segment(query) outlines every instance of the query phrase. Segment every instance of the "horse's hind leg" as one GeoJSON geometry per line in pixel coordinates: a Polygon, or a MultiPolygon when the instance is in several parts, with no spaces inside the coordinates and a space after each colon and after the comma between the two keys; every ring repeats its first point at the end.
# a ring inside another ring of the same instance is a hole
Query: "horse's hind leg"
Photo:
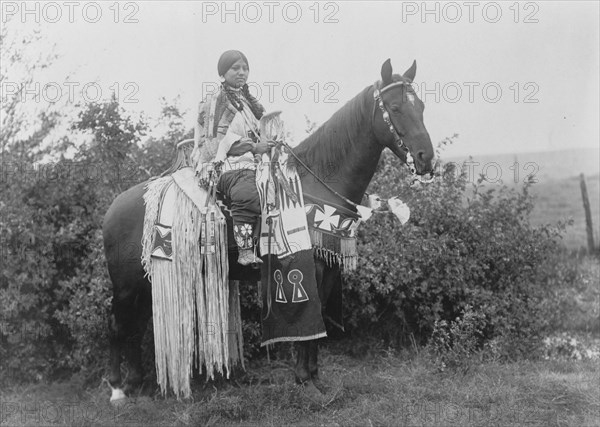
{"type": "Polygon", "coordinates": [[[120,371],[121,353],[125,357],[129,368],[124,389],[126,394],[136,389],[141,385],[144,376],[141,353],[141,343],[147,327],[148,320],[151,315],[151,298],[149,286],[142,286],[140,291],[135,295],[129,295],[125,298],[114,298],[112,314],[110,320],[111,373],[109,380],[112,388],[122,386],[120,371]]]}
{"type": "Polygon", "coordinates": [[[129,366],[129,371],[125,386],[125,393],[129,393],[134,390],[138,389],[142,383],[144,375],[141,346],[147,327],[148,321],[152,313],[150,284],[143,286],[135,301],[133,313],[133,319],[127,324],[131,326],[127,330],[125,348],[125,357],[129,366]]]}
{"type": "MultiPolygon", "coordinates": [[[[110,358],[109,376],[108,380],[111,388],[114,390],[120,389],[122,380],[120,371],[121,359],[121,350],[122,346],[119,339],[120,331],[119,324],[116,319],[113,309],[109,317],[109,336],[110,358]]],[[[114,392],[111,400],[118,399],[122,397],[118,391],[115,396],[114,392]]]]}
{"type": "Polygon", "coordinates": [[[134,336],[135,332],[134,299],[120,300],[113,299],[113,304],[112,311],[109,322],[110,332],[109,340],[110,342],[110,372],[109,381],[114,395],[114,390],[124,388],[120,371],[121,359],[124,355],[129,363],[129,371],[127,377],[129,383],[135,371],[135,362],[132,357],[135,352],[131,350],[136,340],[134,336]]]}

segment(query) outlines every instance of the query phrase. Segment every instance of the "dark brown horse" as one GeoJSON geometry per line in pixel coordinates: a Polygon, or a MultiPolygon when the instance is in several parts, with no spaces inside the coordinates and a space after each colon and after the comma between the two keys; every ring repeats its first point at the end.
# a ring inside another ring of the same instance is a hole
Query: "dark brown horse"
{"type": "MultiPolygon", "coordinates": [[[[402,76],[393,74],[391,65],[388,59],[381,68],[381,81],[367,87],[345,105],[294,150],[304,193],[340,205],[360,203],[373,176],[384,148],[390,148],[418,176],[433,173],[433,150],[430,138],[423,122],[423,104],[410,87],[416,72],[416,62],[402,76]],[[316,176],[303,168],[305,164],[316,176]]],[[[103,228],[104,242],[110,277],[113,284],[113,302],[110,320],[110,368],[109,381],[113,389],[113,398],[124,397],[123,392],[114,392],[124,385],[125,393],[140,385],[143,377],[141,353],[141,341],[151,314],[151,287],[140,261],[143,220],[145,212],[143,197],[145,183],[141,183],[120,194],[111,205],[105,217],[103,228]],[[126,384],[121,384],[120,366],[122,352],[129,363],[129,373],[126,384]]],[[[297,342],[296,381],[305,382],[317,377],[317,341],[297,342]]],[[[340,268],[329,266],[319,258],[315,258],[319,295],[324,311],[334,283],[340,282],[340,268]]],[[[259,280],[259,272],[236,264],[237,253],[229,251],[230,280],[259,280]]]]}

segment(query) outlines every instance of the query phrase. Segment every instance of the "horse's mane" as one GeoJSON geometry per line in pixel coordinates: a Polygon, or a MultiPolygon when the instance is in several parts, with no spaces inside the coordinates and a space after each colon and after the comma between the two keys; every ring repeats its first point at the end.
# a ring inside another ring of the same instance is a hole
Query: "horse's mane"
{"type": "MultiPolygon", "coordinates": [[[[347,156],[347,151],[354,149],[358,144],[365,143],[357,136],[364,130],[362,120],[366,117],[370,119],[372,102],[372,85],[362,90],[359,94],[349,101],[329,119],[297,146],[293,151],[300,159],[316,173],[322,176],[334,173],[337,167],[347,156]]],[[[391,81],[395,82],[402,81],[410,83],[406,78],[398,74],[393,74],[391,81]]],[[[375,84],[379,87],[380,81],[375,84]]],[[[293,158],[290,162],[295,163],[293,158]]]]}
{"type": "Polygon", "coordinates": [[[370,91],[373,86],[368,86],[341,108],[328,120],[304,140],[293,150],[296,155],[317,174],[322,176],[332,172],[355,146],[363,142],[357,137],[362,130],[364,117],[369,117],[370,113],[369,109],[370,91]]]}

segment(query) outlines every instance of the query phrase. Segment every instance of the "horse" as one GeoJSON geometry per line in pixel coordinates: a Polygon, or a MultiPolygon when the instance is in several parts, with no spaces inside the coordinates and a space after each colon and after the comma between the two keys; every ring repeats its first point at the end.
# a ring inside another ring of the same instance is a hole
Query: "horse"
{"type": "MultiPolygon", "coordinates": [[[[409,166],[414,177],[420,179],[429,174],[433,178],[433,146],[423,121],[424,106],[411,87],[416,73],[416,60],[403,75],[393,74],[391,62],[388,58],[381,67],[381,79],[364,89],[340,109],[327,121],[292,150],[291,161],[296,163],[304,193],[336,204],[357,206],[361,201],[372,178],[384,149],[388,148],[405,164],[409,166]]],[[[119,194],[108,209],[103,222],[103,238],[109,274],[113,287],[113,298],[109,321],[110,364],[108,381],[113,391],[113,399],[124,398],[128,393],[141,385],[143,378],[141,344],[152,310],[151,286],[141,263],[141,245],[145,208],[143,198],[146,182],[142,182],[119,194]],[[129,372],[123,385],[120,370],[122,353],[129,364],[129,372]]],[[[294,369],[296,381],[302,384],[318,380],[318,345],[316,340],[296,342],[297,356],[294,369]]],[[[316,271],[319,297],[324,312],[335,284],[341,281],[341,267],[326,262],[315,254],[316,271]]],[[[237,252],[229,251],[229,280],[260,281],[260,276],[257,270],[237,264],[237,252]]]]}

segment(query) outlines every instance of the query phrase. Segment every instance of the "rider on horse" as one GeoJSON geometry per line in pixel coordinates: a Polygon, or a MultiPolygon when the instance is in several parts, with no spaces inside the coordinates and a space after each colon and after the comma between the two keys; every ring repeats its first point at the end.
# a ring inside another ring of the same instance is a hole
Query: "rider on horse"
{"type": "Polygon", "coordinates": [[[200,103],[194,136],[194,148],[192,159],[197,166],[196,171],[205,183],[214,178],[217,185],[217,191],[223,195],[230,205],[233,222],[234,237],[239,250],[238,263],[243,265],[258,264],[262,262],[257,256],[253,237],[260,215],[260,203],[255,181],[255,173],[256,169],[255,156],[268,153],[274,142],[259,142],[259,121],[266,109],[250,94],[246,83],[249,72],[248,60],[242,52],[235,50],[230,50],[223,53],[219,59],[217,69],[223,83],[216,93],[209,95],[200,103]]]}

